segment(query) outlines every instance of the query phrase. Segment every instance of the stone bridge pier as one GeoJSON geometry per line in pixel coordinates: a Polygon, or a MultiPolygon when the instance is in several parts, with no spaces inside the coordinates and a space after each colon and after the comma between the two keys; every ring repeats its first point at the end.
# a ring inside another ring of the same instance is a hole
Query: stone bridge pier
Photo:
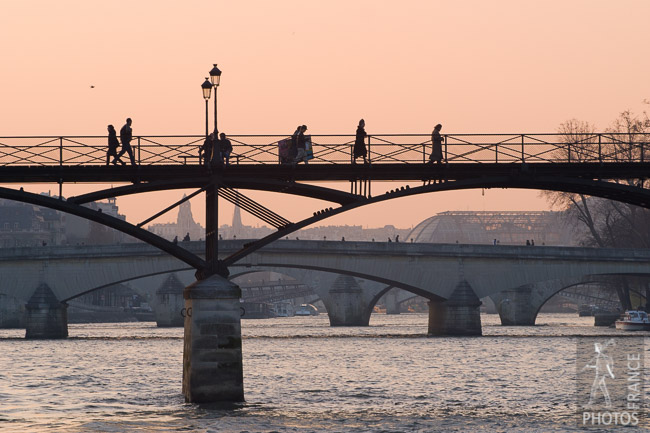
{"type": "Polygon", "coordinates": [[[563,289],[582,283],[594,282],[599,280],[598,276],[587,275],[578,277],[556,279],[538,282],[524,285],[497,293],[489,296],[494,302],[503,326],[531,326],[535,325],[536,318],[542,306],[552,297],[563,289]]]}
{"type": "Polygon", "coordinates": [[[481,321],[479,308],[482,303],[472,288],[466,280],[461,280],[457,285],[449,298],[443,301],[435,301],[433,300],[429,302],[429,313],[428,336],[478,336],[482,335],[481,321]]]}
{"type": "Polygon", "coordinates": [[[27,303],[26,306],[26,339],[60,339],[68,337],[67,304],[60,302],[49,286],[45,283],[41,283],[27,303]]]}
{"type": "Polygon", "coordinates": [[[526,285],[504,291],[491,297],[495,303],[496,308],[503,326],[533,326],[539,309],[541,304],[537,306],[538,302],[532,302],[533,294],[533,285],[526,285]]]}
{"type": "Polygon", "coordinates": [[[180,327],[184,326],[184,319],[182,314],[185,302],[183,294],[185,286],[179,279],[175,272],[168,276],[160,287],[156,290],[155,307],[154,313],[158,327],[180,327]]]}
{"type": "Polygon", "coordinates": [[[331,326],[369,326],[369,322],[372,311],[372,305],[369,305],[364,298],[364,292],[354,277],[343,275],[339,275],[333,283],[326,296],[321,296],[321,299],[325,305],[329,318],[331,326]]]}

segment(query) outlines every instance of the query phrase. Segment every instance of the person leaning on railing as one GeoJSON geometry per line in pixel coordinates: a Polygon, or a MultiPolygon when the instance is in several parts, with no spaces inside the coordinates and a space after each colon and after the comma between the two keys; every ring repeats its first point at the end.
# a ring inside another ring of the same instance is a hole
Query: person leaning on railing
{"type": "Polygon", "coordinates": [[[222,164],[229,165],[230,155],[233,149],[232,144],[227,138],[225,133],[220,133],[219,147],[221,154],[222,164]]]}
{"type": "Polygon", "coordinates": [[[211,162],[213,151],[214,145],[214,141],[215,133],[211,133],[205,140],[203,144],[199,150],[199,157],[201,162],[203,166],[209,167],[211,162]]]}

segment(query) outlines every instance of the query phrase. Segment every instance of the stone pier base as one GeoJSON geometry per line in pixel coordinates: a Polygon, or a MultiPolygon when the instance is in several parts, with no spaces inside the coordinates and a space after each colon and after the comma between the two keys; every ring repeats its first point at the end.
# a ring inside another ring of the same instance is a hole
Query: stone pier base
{"type": "Polygon", "coordinates": [[[538,309],[532,305],[531,294],[532,288],[529,286],[522,286],[514,289],[504,291],[499,294],[501,298],[497,304],[496,302],[497,311],[500,317],[502,326],[534,326],[538,309]]]}
{"type": "Polygon", "coordinates": [[[175,274],[171,273],[156,292],[155,316],[158,327],[180,327],[184,326],[184,319],[182,313],[185,306],[185,301],[183,296],[184,286],[175,274]]]}
{"type": "Polygon", "coordinates": [[[482,335],[480,313],[479,309],[481,302],[467,281],[463,281],[459,282],[449,299],[439,302],[429,301],[429,315],[428,336],[473,336],[482,335]]]}
{"type": "Polygon", "coordinates": [[[60,302],[47,284],[42,283],[36,290],[25,306],[26,310],[25,320],[26,332],[25,339],[62,339],[68,337],[67,305],[60,302]]]}
{"type": "Polygon", "coordinates": [[[329,297],[322,300],[327,310],[330,322],[330,326],[369,326],[370,314],[363,301],[363,293],[361,289],[354,278],[350,276],[342,275],[335,280],[332,287],[329,291],[329,297]]]}
{"type": "Polygon", "coordinates": [[[241,327],[240,287],[216,274],[204,280],[199,281],[184,289],[185,307],[183,369],[183,393],[187,402],[200,403],[229,402],[244,402],[241,327]]]}

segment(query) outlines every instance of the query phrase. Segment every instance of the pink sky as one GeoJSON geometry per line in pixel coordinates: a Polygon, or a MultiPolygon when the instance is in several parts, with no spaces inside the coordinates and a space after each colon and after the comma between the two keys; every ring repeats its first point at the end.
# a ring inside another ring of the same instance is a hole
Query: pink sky
{"type": "MultiPolygon", "coordinates": [[[[514,133],[554,132],[560,122],[573,118],[589,121],[604,130],[622,110],[644,111],[643,99],[650,99],[649,2],[645,0],[450,1],[408,0],[397,2],[347,0],[311,1],[110,1],[2,1],[0,12],[2,68],[0,72],[0,135],[103,135],[108,122],[120,127],[131,116],[135,135],[200,134],[204,131],[204,104],[199,87],[215,61],[223,72],[219,95],[219,127],[228,134],[290,134],[298,123],[307,123],[312,134],[354,133],[358,119],[364,117],[368,133],[429,133],[435,123],[443,123],[445,133],[499,132],[514,133]]],[[[438,212],[449,210],[542,210],[548,207],[536,192],[477,190],[420,196],[358,210],[322,224],[360,224],[373,227],[389,224],[407,228],[438,212]]],[[[183,195],[177,192],[118,198],[118,206],[136,223],[183,195]]],[[[242,191],[295,221],[329,204],[242,191]]],[[[195,217],[203,222],[203,197],[192,200],[195,217]]],[[[221,222],[230,222],[233,206],[223,203],[221,222]]],[[[65,186],[65,196],[89,189],[85,186],[65,186]]],[[[56,192],[56,186],[33,186],[28,190],[56,192]]],[[[255,218],[245,216],[245,223],[257,225],[255,218]]],[[[174,213],[155,222],[163,222],[174,217],[174,213]]]]}

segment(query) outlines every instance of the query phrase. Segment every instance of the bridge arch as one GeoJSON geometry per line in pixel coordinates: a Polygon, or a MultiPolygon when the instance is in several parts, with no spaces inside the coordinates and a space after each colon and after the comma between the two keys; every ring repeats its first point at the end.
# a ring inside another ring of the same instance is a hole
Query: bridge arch
{"type": "MultiPolygon", "coordinates": [[[[603,283],[602,277],[607,277],[616,276],[616,274],[606,273],[608,274],[591,274],[578,279],[574,282],[572,282],[554,291],[549,293],[547,297],[543,302],[537,309],[535,313],[535,318],[538,314],[541,309],[552,297],[565,290],[573,287],[585,284],[594,283],[603,283]]],[[[650,278],[650,274],[641,274],[637,273],[632,275],[641,277],[650,278]]],[[[645,297],[646,296],[634,290],[639,296],[645,297]]],[[[629,276],[624,274],[620,276],[629,276]]]]}
{"type": "MultiPolygon", "coordinates": [[[[397,287],[410,292],[435,300],[443,301],[444,298],[422,289],[405,283],[371,275],[360,272],[343,269],[332,269],[320,266],[299,264],[293,264],[289,265],[282,263],[275,263],[269,262],[254,267],[265,269],[274,268],[291,268],[309,270],[350,276],[385,284],[391,287],[397,287]]],[[[236,266],[252,267],[248,265],[236,265],[236,266]]]]}
{"type": "MultiPolygon", "coordinates": [[[[533,283],[496,293],[490,296],[494,303],[503,325],[534,325],[541,308],[553,297],[564,290],[580,285],[594,283],[602,283],[604,278],[619,274],[606,273],[600,274],[592,273],[574,277],[543,281],[533,283]]],[[[650,277],[650,274],[636,273],[619,275],[629,275],[650,277]]]]}
{"type": "MultiPolygon", "coordinates": [[[[429,177],[425,176],[425,185],[417,187],[403,187],[375,197],[368,197],[346,193],[330,188],[317,187],[292,181],[270,180],[262,182],[254,179],[223,176],[219,177],[219,185],[227,187],[271,191],[300,195],[340,203],[340,207],[315,212],[313,216],[296,223],[291,223],[281,227],[274,233],[245,245],[242,249],[223,260],[225,267],[231,266],[243,257],[274,241],[309,225],[359,207],[394,199],[424,193],[481,188],[515,188],[560,191],[591,195],[635,205],[650,209],[650,193],[644,188],[591,179],[549,176],[539,176],[525,168],[525,164],[513,165],[513,174],[509,176],[493,176],[469,178],[441,183],[426,184],[427,180],[441,177],[441,173],[431,170],[429,177]]],[[[197,269],[206,269],[207,263],[203,259],[160,237],[124,221],[88,209],[78,204],[105,198],[150,191],[158,191],[194,187],[204,188],[214,180],[204,176],[184,181],[161,181],[137,184],[103,190],[77,197],[72,197],[66,201],[0,187],[0,197],[47,207],[76,215],[99,223],[123,232],[163,250],[197,269]]],[[[443,168],[442,177],[446,174],[443,168]]]]}

